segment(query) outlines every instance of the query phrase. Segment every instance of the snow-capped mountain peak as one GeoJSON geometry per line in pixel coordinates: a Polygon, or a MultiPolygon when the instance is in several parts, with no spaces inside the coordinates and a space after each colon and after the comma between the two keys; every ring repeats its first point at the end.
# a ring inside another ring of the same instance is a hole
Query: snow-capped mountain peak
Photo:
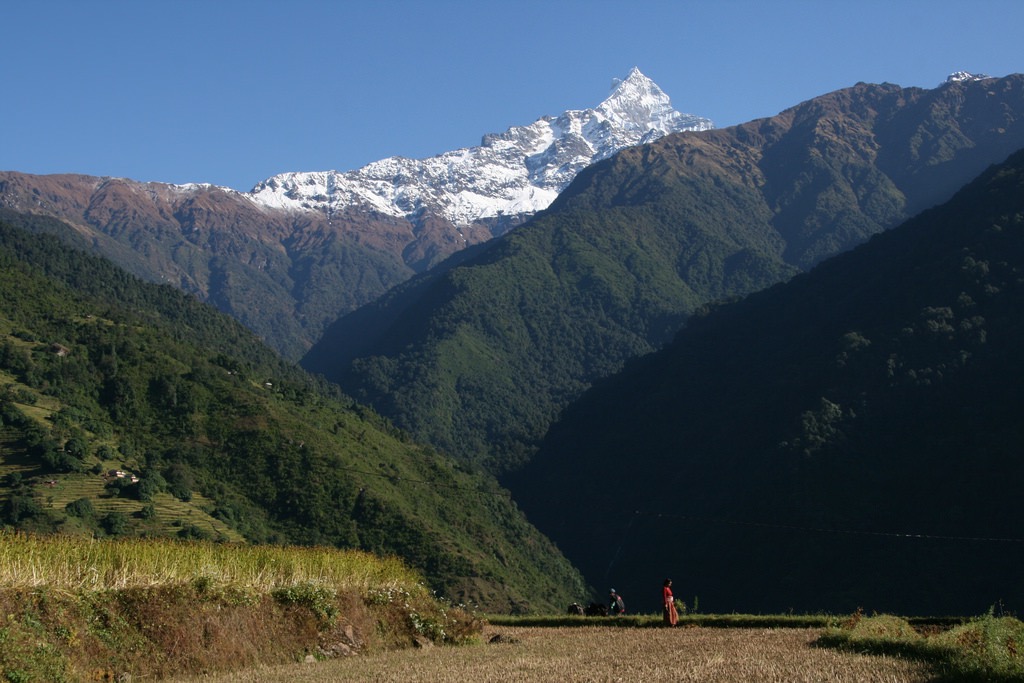
{"type": "Polygon", "coordinates": [[[975,74],[964,71],[958,71],[949,75],[946,80],[946,83],[951,83],[967,81],[977,81],[989,79],[991,77],[985,74],[975,74]]]}
{"type": "Polygon", "coordinates": [[[669,97],[651,80],[634,67],[625,80],[614,79],[612,83],[612,93],[595,110],[625,129],[643,130],[645,134],[650,130],[658,130],[665,134],[679,129],[679,121],[685,116],[673,109],[669,97]]]}
{"type": "Polygon", "coordinates": [[[679,131],[712,129],[713,125],[708,119],[675,111],[667,95],[635,67],[624,80],[614,79],[611,93],[596,109],[570,110],[556,117],[544,117],[527,126],[514,126],[503,133],[484,135],[479,146],[451,151],[423,160],[390,157],[349,172],[328,171],[280,174],[258,184],[248,195],[256,203],[272,207],[323,212],[329,217],[352,207],[408,219],[418,225],[428,214],[443,217],[457,227],[477,222],[523,218],[547,207],[581,169],[626,147],[679,131]]]}

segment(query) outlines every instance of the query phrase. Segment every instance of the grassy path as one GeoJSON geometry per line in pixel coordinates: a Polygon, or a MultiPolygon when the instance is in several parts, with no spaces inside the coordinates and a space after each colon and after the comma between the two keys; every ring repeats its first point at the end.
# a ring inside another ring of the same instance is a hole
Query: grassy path
{"type": "Polygon", "coordinates": [[[491,626],[486,631],[483,644],[453,648],[431,648],[353,657],[341,660],[275,667],[230,675],[183,679],[179,683],[202,681],[207,683],[369,681],[398,681],[443,683],[552,681],[560,683],[625,681],[643,683],[694,682],[801,682],[914,683],[932,678],[925,664],[888,657],[858,655],[813,647],[820,629],[744,629],[692,628],[675,629],[595,627],[544,628],[491,626]],[[495,635],[502,636],[497,642],[486,642],[495,635]]]}

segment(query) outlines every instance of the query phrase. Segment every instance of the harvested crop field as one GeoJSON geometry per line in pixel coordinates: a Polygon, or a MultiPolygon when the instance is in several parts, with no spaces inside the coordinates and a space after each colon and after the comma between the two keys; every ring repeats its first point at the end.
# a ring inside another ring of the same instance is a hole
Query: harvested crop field
{"type": "Polygon", "coordinates": [[[489,626],[480,644],[457,647],[434,647],[351,657],[344,659],[259,669],[230,675],[183,679],[219,683],[309,681],[404,681],[468,683],[482,681],[509,683],[520,681],[623,681],[651,683],[688,681],[829,682],[925,682],[933,677],[926,664],[890,657],[859,655],[814,646],[821,629],[676,628],[570,627],[553,628],[489,626]]]}

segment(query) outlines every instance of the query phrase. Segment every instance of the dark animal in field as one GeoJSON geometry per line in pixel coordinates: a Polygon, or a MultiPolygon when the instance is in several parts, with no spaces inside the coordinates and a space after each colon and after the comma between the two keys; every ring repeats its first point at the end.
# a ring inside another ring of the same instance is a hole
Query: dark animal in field
{"type": "Polygon", "coordinates": [[[608,616],[608,609],[606,605],[595,603],[591,603],[584,611],[587,616],[608,616]]]}
{"type": "Polygon", "coordinates": [[[567,614],[572,615],[584,615],[584,610],[582,606],[577,603],[572,603],[568,608],[567,614]]]}

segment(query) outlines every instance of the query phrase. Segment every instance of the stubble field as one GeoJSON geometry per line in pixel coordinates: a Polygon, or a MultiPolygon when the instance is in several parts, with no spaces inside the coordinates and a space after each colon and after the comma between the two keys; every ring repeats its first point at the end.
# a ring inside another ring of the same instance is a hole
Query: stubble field
{"type": "Polygon", "coordinates": [[[264,668],[229,675],[179,679],[179,683],[202,681],[207,683],[369,681],[385,682],[396,681],[443,683],[553,681],[564,683],[590,681],[624,681],[644,683],[742,681],[773,682],[890,682],[909,683],[929,681],[935,675],[922,663],[890,657],[859,655],[814,646],[821,629],[676,628],[569,627],[553,628],[489,626],[480,644],[457,647],[436,647],[358,656],[337,660],[264,668]]]}

